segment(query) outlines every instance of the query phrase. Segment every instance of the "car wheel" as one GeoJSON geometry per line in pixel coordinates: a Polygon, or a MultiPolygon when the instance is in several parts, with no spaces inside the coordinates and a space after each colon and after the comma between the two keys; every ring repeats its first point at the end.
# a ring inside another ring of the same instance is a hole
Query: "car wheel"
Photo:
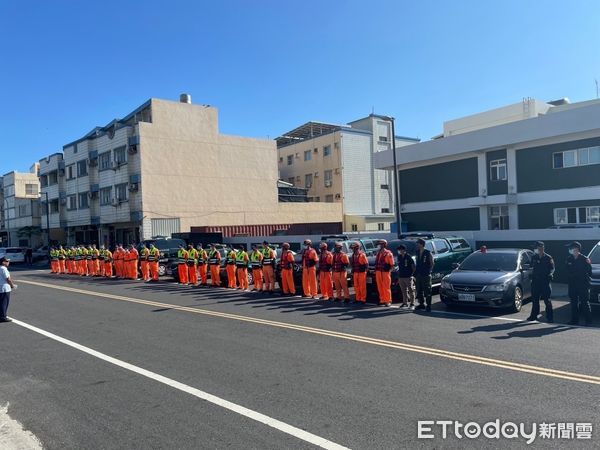
{"type": "Polygon", "coordinates": [[[521,287],[517,286],[516,288],[515,286],[514,297],[514,301],[512,306],[511,307],[511,312],[515,313],[521,311],[521,309],[523,305],[523,293],[521,287]]]}
{"type": "Polygon", "coordinates": [[[253,285],[254,283],[253,273],[250,270],[248,273],[248,283],[249,285],[253,285]]]}
{"type": "Polygon", "coordinates": [[[159,276],[164,276],[166,273],[166,266],[164,264],[160,264],[162,265],[159,265],[159,276]]]}

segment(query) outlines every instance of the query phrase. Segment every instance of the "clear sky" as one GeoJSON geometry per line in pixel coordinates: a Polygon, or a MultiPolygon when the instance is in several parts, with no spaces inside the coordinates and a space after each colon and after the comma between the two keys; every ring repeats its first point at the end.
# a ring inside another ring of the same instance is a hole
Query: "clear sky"
{"type": "Polygon", "coordinates": [[[61,149],[63,145],[82,136],[96,126],[125,115],[151,97],[177,100],[180,92],[190,93],[194,102],[218,106],[222,133],[273,138],[311,119],[343,124],[374,112],[397,117],[397,134],[428,139],[442,130],[442,121],[516,102],[527,96],[548,100],[567,96],[574,102],[596,97],[595,77],[600,80],[600,0],[407,1],[347,0],[133,1],[0,0],[0,173],[28,169],[31,163],[61,149]]]}

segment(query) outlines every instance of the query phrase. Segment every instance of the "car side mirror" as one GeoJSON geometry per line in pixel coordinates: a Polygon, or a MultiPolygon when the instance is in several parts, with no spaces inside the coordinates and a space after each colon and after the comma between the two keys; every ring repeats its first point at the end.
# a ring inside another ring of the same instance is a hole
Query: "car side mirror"
{"type": "Polygon", "coordinates": [[[452,268],[454,269],[458,269],[460,266],[460,264],[455,262],[456,263],[452,263],[452,268]]]}

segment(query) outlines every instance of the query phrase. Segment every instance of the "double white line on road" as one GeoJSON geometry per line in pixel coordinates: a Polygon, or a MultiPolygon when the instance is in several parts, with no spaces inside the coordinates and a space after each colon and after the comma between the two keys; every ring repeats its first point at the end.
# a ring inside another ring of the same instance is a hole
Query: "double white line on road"
{"type": "Polygon", "coordinates": [[[407,351],[477,364],[549,377],[591,384],[600,385],[600,377],[596,376],[564,371],[502,360],[455,352],[429,347],[420,346],[394,341],[380,339],[294,324],[202,309],[182,306],[105,293],[98,292],[39,282],[20,280],[21,283],[109,299],[133,303],[142,304],[159,308],[164,308],[222,318],[281,328],[347,340],[383,347],[407,351]]]}

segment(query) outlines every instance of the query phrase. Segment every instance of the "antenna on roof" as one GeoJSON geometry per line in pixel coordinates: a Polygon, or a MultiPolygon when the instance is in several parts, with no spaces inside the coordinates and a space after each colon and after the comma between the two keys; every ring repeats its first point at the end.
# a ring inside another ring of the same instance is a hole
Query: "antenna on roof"
{"type": "Polygon", "coordinates": [[[599,80],[595,79],[596,91],[596,97],[598,100],[599,96],[599,88],[598,81],[599,80]]]}
{"type": "Polygon", "coordinates": [[[372,113],[370,114],[374,114],[374,106],[372,106],[372,113]]]}

